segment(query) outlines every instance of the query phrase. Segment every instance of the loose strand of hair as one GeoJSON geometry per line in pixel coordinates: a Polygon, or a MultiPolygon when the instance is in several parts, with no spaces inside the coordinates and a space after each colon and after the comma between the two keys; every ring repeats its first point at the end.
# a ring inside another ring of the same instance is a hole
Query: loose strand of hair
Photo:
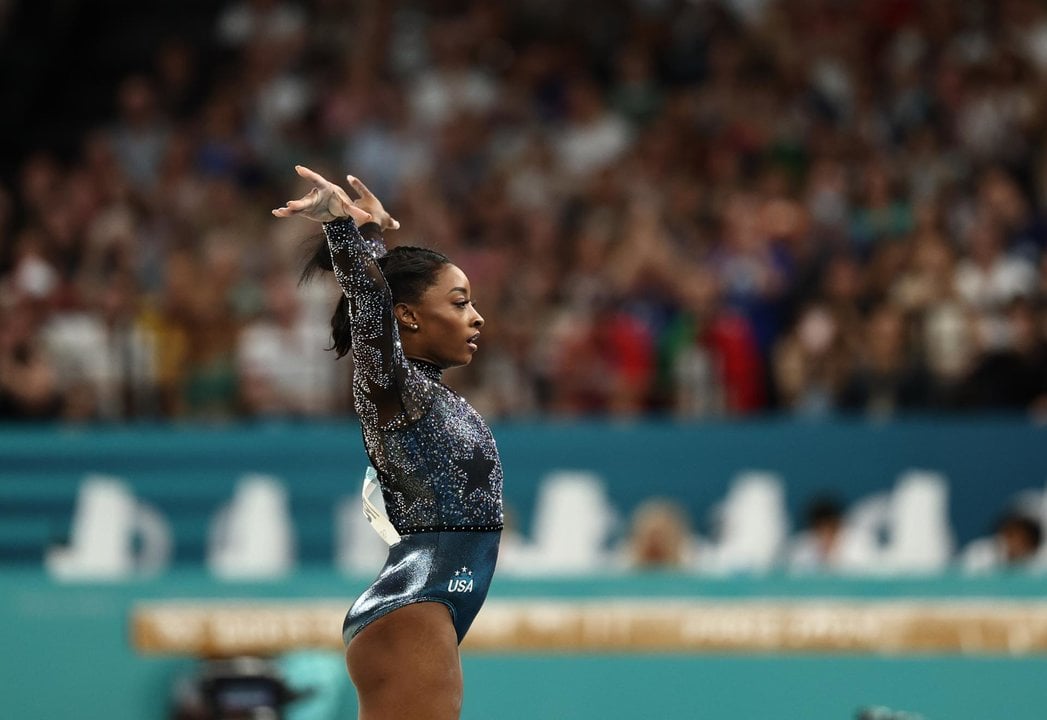
{"type": "Polygon", "coordinates": [[[299,279],[299,285],[309,282],[320,273],[333,271],[333,264],[330,253],[330,249],[325,236],[322,232],[304,239],[301,244],[303,261],[301,273],[299,279]]]}

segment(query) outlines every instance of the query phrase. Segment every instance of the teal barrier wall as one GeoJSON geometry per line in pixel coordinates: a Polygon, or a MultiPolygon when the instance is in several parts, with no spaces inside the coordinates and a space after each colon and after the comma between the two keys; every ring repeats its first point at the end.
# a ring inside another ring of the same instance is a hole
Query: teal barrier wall
{"type": "MultiPolygon", "coordinates": [[[[465,720],[621,720],[720,719],[853,720],[858,707],[878,706],[918,713],[926,720],[1042,720],[1047,706],[1047,657],[1020,657],[764,655],[590,655],[541,653],[510,655],[467,654],[463,662],[466,679],[465,720]]],[[[136,600],[187,598],[322,598],[348,601],[366,582],[317,571],[300,573],[283,582],[266,584],[218,583],[197,572],[177,571],[155,580],[116,584],[58,585],[34,571],[0,572],[0,636],[4,641],[0,672],[4,685],[1,716],[26,720],[164,720],[174,678],[192,669],[193,661],[183,658],[144,658],[131,651],[128,634],[128,615],[136,600]]],[[[530,582],[497,578],[491,598],[542,597],[763,597],[838,596],[872,598],[904,597],[1041,598],[1047,590],[1045,579],[1012,576],[974,580],[953,577],[894,581],[768,578],[712,581],[680,576],[656,575],[639,577],[530,582]]],[[[355,717],[355,705],[347,677],[339,676],[343,719],[355,717]]],[[[331,655],[332,666],[340,673],[341,658],[331,655]]]]}
{"type": "MultiPolygon", "coordinates": [[[[0,428],[0,558],[38,564],[45,545],[67,533],[77,485],[88,472],[121,476],[173,521],[181,567],[153,580],[107,585],[58,585],[34,569],[0,569],[0,677],[5,678],[2,717],[95,720],[162,720],[173,679],[193,666],[188,658],[139,658],[129,648],[126,618],[135,600],[180,597],[286,597],[352,599],[365,583],[321,569],[331,561],[333,499],[356,494],[365,459],[354,424],[220,427],[0,428]],[[289,487],[301,554],[310,567],[278,584],[220,584],[192,569],[202,558],[207,521],[246,471],[279,476],[289,487]]],[[[770,469],[783,475],[794,518],[812,494],[829,487],[848,500],[890,488],[901,471],[915,467],[941,471],[951,480],[951,519],[959,540],[982,534],[1013,492],[1047,483],[1047,429],[1012,420],[947,420],[871,425],[862,423],[610,424],[509,425],[495,428],[506,469],[506,497],[527,528],[538,482],[552,469],[589,469],[601,474],[623,513],[649,494],[675,495],[701,520],[738,471],[770,469]]],[[[853,718],[858,706],[880,705],[919,713],[927,720],[1042,720],[1047,701],[1045,657],[956,657],[643,655],[468,655],[465,719],[716,718],[831,720],[853,718]]],[[[874,581],[746,579],[720,581],[647,575],[641,578],[532,582],[498,579],[492,597],[680,596],[1044,597],[1044,580],[1021,578],[874,581]]],[[[346,681],[342,717],[353,717],[354,703],[346,681]]]]}
{"type": "MultiPolygon", "coordinates": [[[[506,471],[505,497],[527,530],[539,480],[554,469],[589,469],[605,478],[613,500],[623,514],[648,495],[663,494],[681,499],[700,526],[712,504],[723,497],[732,478],[744,469],[770,469],[783,475],[792,517],[801,519],[803,505],[817,492],[831,488],[847,501],[892,487],[899,474],[910,468],[939,470],[951,480],[950,510],[953,527],[961,543],[986,532],[1012,492],[1047,484],[1047,428],[1016,420],[954,419],[878,424],[859,422],[812,423],[780,421],[680,425],[669,423],[511,424],[494,428],[506,471]]],[[[333,543],[333,500],[356,494],[366,461],[357,425],[343,423],[315,425],[267,425],[220,427],[0,428],[0,561],[38,562],[45,544],[66,534],[77,486],[85,474],[94,472],[121,476],[174,522],[178,560],[198,563],[203,556],[207,523],[218,505],[230,497],[237,479],[246,472],[270,473],[282,479],[289,487],[301,558],[308,562],[330,563],[333,543]]]]}

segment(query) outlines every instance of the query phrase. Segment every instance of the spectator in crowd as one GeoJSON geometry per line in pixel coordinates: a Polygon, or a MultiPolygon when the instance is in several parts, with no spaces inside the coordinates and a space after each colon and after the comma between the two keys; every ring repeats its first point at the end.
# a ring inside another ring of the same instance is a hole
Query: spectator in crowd
{"type": "Polygon", "coordinates": [[[7,420],[52,420],[61,417],[65,404],[65,399],[60,391],[56,369],[44,351],[39,336],[33,332],[32,310],[29,306],[32,300],[21,300],[0,309],[0,377],[0,418],[7,420]]]}
{"type": "Polygon", "coordinates": [[[23,231],[16,243],[13,271],[0,288],[0,367],[0,417],[10,420],[52,420],[61,418],[65,410],[67,398],[62,391],[58,370],[44,343],[43,330],[57,301],[60,284],[59,272],[43,257],[42,239],[38,233],[23,231]]]}
{"type": "Polygon", "coordinates": [[[295,39],[300,37],[305,31],[306,17],[301,7],[295,3],[288,3],[277,0],[242,0],[228,4],[218,17],[217,33],[221,41],[229,45],[240,47],[253,43],[270,43],[275,54],[282,54],[295,39]]]}
{"type": "Polygon", "coordinates": [[[166,150],[169,134],[165,119],[159,109],[152,80],[146,76],[135,75],[123,80],[118,94],[119,118],[111,133],[111,140],[114,153],[126,178],[131,182],[145,188],[151,188],[157,179],[161,162],[166,150]]]}
{"type": "Polygon", "coordinates": [[[1033,407],[1042,407],[1047,399],[1047,344],[1037,328],[1037,314],[1029,301],[1022,297],[1011,302],[1002,319],[1000,345],[985,350],[969,376],[967,392],[972,405],[998,410],[1021,409],[1031,402],[1033,407]]]}
{"type": "Polygon", "coordinates": [[[676,502],[662,498],[647,499],[632,512],[629,531],[624,548],[624,562],[629,569],[646,570],[696,570],[700,561],[699,543],[692,533],[687,513],[676,502]]]}
{"type": "Polygon", "coordinates": [[[1005,569],[1042,569],[1042,560],[1039,555],[1042,541],[1042,527],[1039,520],[1022,511],[1013,510],[1004,514],[999,521],[992,536],[973,541],[964,550],[960,558],[961,566],[967,573],[982,573],[1005,569]]]}
{"type": "Polygon", "coordinates": [[[791,572],[803,573],[822,572],[832,572],[841,568],[840,542],[844,521],[844,511],[842,505],[832,496],[823,496],[815,499],[810,503],[806,511],[806,529],[793,539],[786,551],[784,566],[791,572]]]}
{"type": "Polygon", "coordinates": [[[851,371],[840,392],[837,405],[843,410],[859,411],[867,415],[882,417],[891,416],[899,410],[926,407],[924,395],[927,383],[923,370],[912,360],[904,318],[899,311],[889,304],[883,304],[872,311],[868,319],[857,365],[851,371]]]}
{"type": "Polygon", "coordinates": [[[304,298],[299,295],[307,288],[299,288],[292,277],[283,272],[274,271],[264,280],[265,311],[263,316],[247,324],[240,334],[237,344],[237,367],[242,408],[248,415],[277,417],[326,416],[337,410],[344,410],[345,385],[340,394],[329,391],[339,387],[335,374],[338,369],[324,350],[329,344],[330,326],[327,320],[316,313],[310,313],[304,298]]]}
{"type": "Polygon", "coordinates": [[[48,353],[54,360],[61,376],[67,400],[65,418],[83,420],[118,421],[136,417],[154,417],[157,413],[155,362],[157,358],[155,333],[137,312],[137,286],[131,275],[115,271],[104,283],[92,288],[82,310],[56,314],[46,327],[44,338],[48,353]]]}
{"type": "Polygon", "coordinates": [[[774,367],[775,379],[780,401],[783,407],[797,414],[812,416],[823,416],[831,411],[853,363],[853,356],[843,330],[832,313],[821,302],[805,308],[796,325],[775,347],[774,367]]]}

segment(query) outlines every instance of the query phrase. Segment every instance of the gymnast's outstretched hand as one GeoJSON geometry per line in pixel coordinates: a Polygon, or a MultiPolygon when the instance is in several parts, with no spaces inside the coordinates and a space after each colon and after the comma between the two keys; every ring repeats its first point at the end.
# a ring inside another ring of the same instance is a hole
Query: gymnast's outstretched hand
{"type": "Polygon", "coordinates": [[[296,166],[295,170],[303,178],[313,183],[313,188],[300,199],[288,201],[284,206],[273,210],[272,215],[281,218],[300,216],[319,222],[329,222],[341,218],[352,218],[359,226],[375,220],[369,212],[353,203],[343,188],[328,181],[317,173],[303,166],[296,166]]]}
{"type": "Polygon", "coordinates": [[[353,202],[359,208],[369,213],[372,217],[372,222],[378,223],[382,231],[399,229],[400,223],[389,214],[375,195],[355,176],[347,175],[347,179],[351,186],[361,197],[353,202]]]}

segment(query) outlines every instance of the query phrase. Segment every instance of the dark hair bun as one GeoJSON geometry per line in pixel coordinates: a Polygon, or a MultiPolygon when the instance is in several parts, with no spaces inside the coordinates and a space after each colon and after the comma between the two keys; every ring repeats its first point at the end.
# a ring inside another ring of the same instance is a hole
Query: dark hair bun
{"type": "MultiPolygon", "coordinates": [[[[389,287],[394,304],[402,302],[413,303],[418,302],[426,290],[434,284],[441,268],[451,262],[444,254],[427,248],[404,246],[397,246],[376,261],[389,287]]],[[[332,272],[333,268],[331,253],[325,237],[321,234],[306,240],[306,252],[300,282],[306,282],[321,271],[332,272]]],[[[349,301],[343,293],[331,319],[333,345],[330,349],[335,350],[339,359],[351,351],[351,318],[349,301]]]]}

